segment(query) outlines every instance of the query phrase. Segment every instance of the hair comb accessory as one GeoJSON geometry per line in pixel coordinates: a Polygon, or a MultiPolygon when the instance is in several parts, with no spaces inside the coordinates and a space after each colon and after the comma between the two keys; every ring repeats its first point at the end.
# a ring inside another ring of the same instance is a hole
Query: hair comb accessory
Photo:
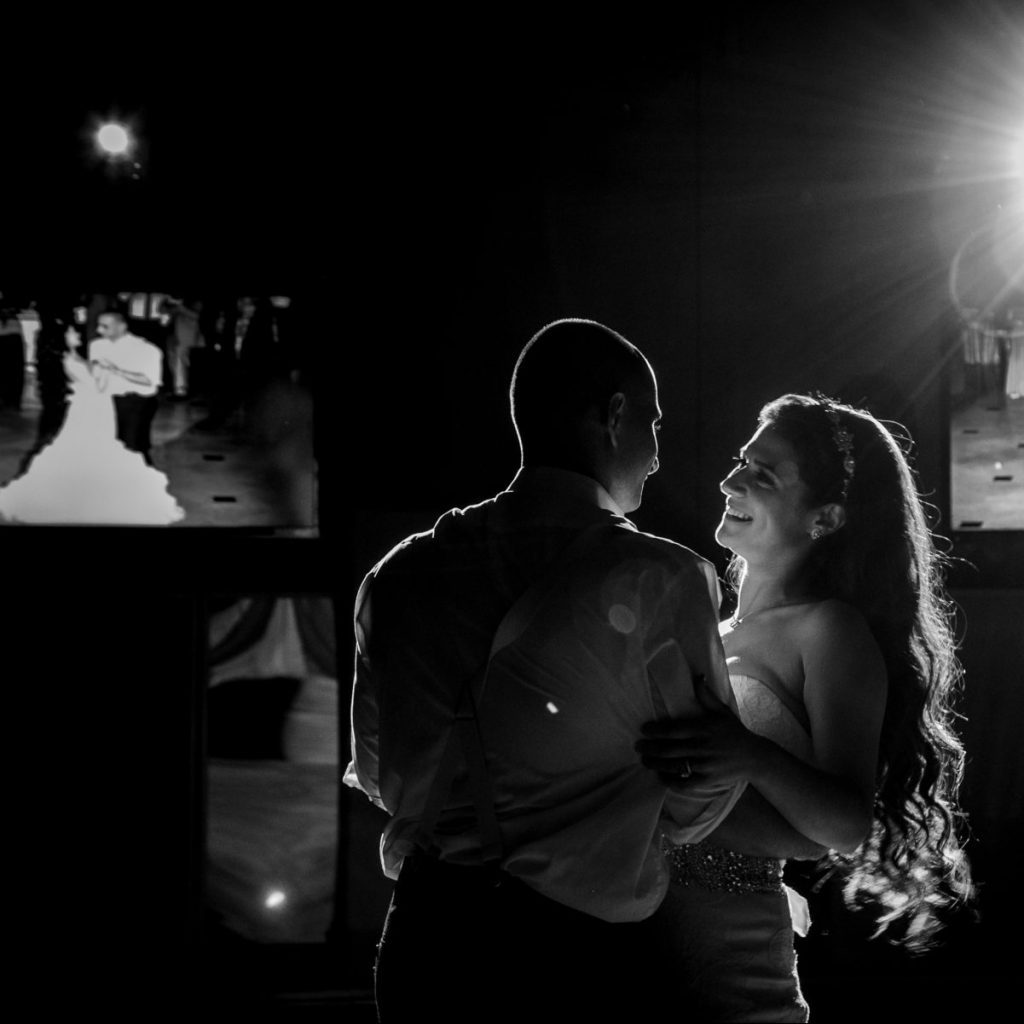
{"type": "Polygon", "coordinates": [[[822,400],[822,405],[831,422],[834,442],[837,450],[842,458],[843,479],[841,490],[841,499],[845,502],[848,497],[850,484],[854,475],[856,463],[853,453],[853,436],[849,429],[841,424],[838,410],[833,403],[827,400],[822,400]]]}

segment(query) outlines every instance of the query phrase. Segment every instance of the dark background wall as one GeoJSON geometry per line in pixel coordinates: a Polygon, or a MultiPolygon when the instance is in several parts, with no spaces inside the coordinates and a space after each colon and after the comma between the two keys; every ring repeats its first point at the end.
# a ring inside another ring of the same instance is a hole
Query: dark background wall
{"type": "MultiPolygon", "coordinates": [[[[5,156],[4,269],[6,280],[148,287],[159,280],[296,293],[320,354],[319,435],[325,542],[307,547],[231,538],[169,543],[117,536],[3,533],[4,611],[17,672],[16,720],[47,722],[45,757],[29,729],[15,737],[16,763],[39,765],[38,780],[18,787],[24,854],[26,955],[111,996],[118,978],[93,970],[96,949],[122,955],[132,977],[170,987],[189,976],[202,819],[196,618],[206,593],[313,589],[337,594],[342,662],[351,642],[343,623],[360,575],[395,542],[451,507],[485,499],[511,480],[519,457],[507,411],[507,385],[518,350],[540,325],[563,315],[602,319],[642,347],[659,373],[665,414],[662,465],[635,520],[722,562],[710,539],[721,508],[717,485],[765,399],[817,387],[904,423],[915,437],[922,489],[943,510],[947,485],[943,373],[952,333],[946,278],[956,245],[1020,185],[1006,170],[1024,118],[1021,10],[1011,1],[754,4],[738,1],[648,22],[593,13],[569,26],[537,13],[295,21],[112,32],[57,44],[33,34],[4,109],[22,156],[5,156]],[[134,112],[148,141],[141,181],[113,181],[83,155],[82,122],[118,107],[134,112]]],[[[972,787],[995,921],[1004,921],[1021,790],[1020,758],[1006,724],[1021,721],[1021,594],[1004,577],[964,573],[972,787]]],[[[835,971],[850,999],[858,976],[904,978],[907,1004],[952,978],[964,1003],[999,984],[999,968],[980,958],[1001,949],[995,924],[968,957],[963,944],[924,967],[865,961],[841,944],[815,962],[822,979],[835,971]]],[[[355,795],[344,806],[350,834],[338,930],[361,959],[345,968],[362,979],[387,892],[375,869],[379,818],[355,795]]],[[[1005,536],[989,562],[1007,568],[1021,549],[1005,536]]]]}
{"type": "MultiPolygon", "coordinates": [[[[590,316],[613,326],[645,349],[659,375],[665,417],[661,471],[649,482],[638,525],[681,541],[724,564],[711,539],[722,505],[717,487],[732,453],[750,434],[759,405],[782,392],[821,389],[904,425],[913,437],[921,490],[934,505],[937,529],[949,534],[946,375],[956,333],[948,271],[958,244],[1002,203],[1020,201],[1020,179],[1007,180],[1024,92],[1020,73],[1024,22],[1018,9],[996,4],[731,5],[697,17],[680,33],[663,26],[595,41],[586,31],[554,42],[539,29],[525,45],[500,45],[483,33],[466,51],[406,50],[392,104],[376,103],[362,143],[372,158],[364,216],[371,227],[367,261],[354,271],[372,313],[356,354],[365,400],[355,512],[352,585],[392,544],[450,507],[479,501],[507,485],[519,461],[507,410],[507,383],[520,347],[541,324],[561,316],[590,316]]],[[[1001,536],[985,546],[952,550],[984,565],[955,575],[965,620],[969,765],[965,797],[974,817],[974,851],[986,907],[980,931],[960,920],[942,951],[914,961],[873,944],[832,905],[824,909],[823,937],[800,953],[821,1019],[859,1019],[879,1006],[928,1013],[997,1001],[1010,983],[1003,942],[1009,932],[1010,870],[1020,823],[1023,767],[1006,725],[1024,715],[1018,684],[1024,660],[1017,624],[1024,610],[1020,537],[1001,536]]],[[[373,936],[386,897],[371,841],[355,841],[349,854],[351,926],[373,936]]],[[[354,796],[352,836],[376,836],[384,822],[354,796]]]]}
{"type": "Polygon", "coordinates": [[[917,439],[924,486],[943,504],[946,473],[942,384],[953,326],[948,281],[951,258],[965,234],[1010,196],[1020,82],[1014,80],[1020,24],[1008,4],[726,4],[673,32],[661,24],[639,32],[546,35],[542,26],[514,41],[480,31],[457,46],[403,47],[386,76],[368,80],[356,142],[357,183],[347,207],[364,238],[350,272],[358,292],[353,313],[368,319],[355,344],[356,376],[368,383],[369,408],[361,415],[379,443],[366,447],[364,476],[381,480],[362,504],[442,509],[507,483],[518,455],[504,406],[508,378],[520,346],[543,323],[558,316],[583,315],[604,320],[643,347],[660,375],[666,409],[665,459],[639,521],[672,536],[708,537],[719,512],[716,485],[762,402],[784,391],[822,388],[904,423],[917,439]],[[387,471],[398,464],[418,467],[418,476],[387,471]]]}

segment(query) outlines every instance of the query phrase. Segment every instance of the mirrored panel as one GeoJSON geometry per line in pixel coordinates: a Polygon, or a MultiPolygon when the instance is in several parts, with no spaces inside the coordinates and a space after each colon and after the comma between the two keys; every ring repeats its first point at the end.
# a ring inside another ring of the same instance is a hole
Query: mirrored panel
{"type": "Polygon", "coordinates": [[[334,915],[337,869],[339,778],[339,716],[333,603],[328,597],[311,593],[211,598],[207,612],[206,764],[207,792],[205,891],[205,940],[214,945],[324,943],[334,915]]]}

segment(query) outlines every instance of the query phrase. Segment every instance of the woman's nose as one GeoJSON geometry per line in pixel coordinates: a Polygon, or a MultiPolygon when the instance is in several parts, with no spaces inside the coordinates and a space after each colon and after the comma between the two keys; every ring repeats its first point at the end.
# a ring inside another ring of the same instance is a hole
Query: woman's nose
{"type": "Polygon", "coordinates": [[[720,490],[727,495],[738,494],[742,492],[742,482],[737,480],[738,474],[742,471],[738,469],[732,471],[731,473],[720,482],[720,490]]]}

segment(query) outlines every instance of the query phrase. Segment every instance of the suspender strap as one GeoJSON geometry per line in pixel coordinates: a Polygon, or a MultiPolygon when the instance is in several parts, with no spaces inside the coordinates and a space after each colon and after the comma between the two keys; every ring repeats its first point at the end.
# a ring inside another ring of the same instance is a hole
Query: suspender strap
{"type": "Polygon", "coordinates": [[[612,524],[601,522],[582,531],[558,557],[548,573],[525,591],[504,616],[495,634],[487,660],[462,686],[459,694],[455,718],[438,765],[421,817],[419,833],[426,845],[434,845],[435,828],[450,793],[453,782],[461,763],[468,767],[471,793],[480,831],[482,862],[500,860],[504,849],[494,804],[493,789],[487,765],[477,708],[491,662],[498,652],[519,638],[529,625],[543,601],[563,576],[566,569],[584,553],[612,524]]]}
{"type": "Polygon", "coordinates": [[[461,762],[469,766],[472,796],[481,830],[482,849],[489,852],[488,860],[500,857],[501,847],[500,834],[497,830],[489,777],[483,759],[482,745],[479,738],[472,693],[481,685],[489,663],[489,658],[488,663],[476,672],[461,688],[455,719],[449,732],[421,817],[419,832],[426,844],[432,844],[438,820],[450,793],[453,782],[461,762]],[[485,835],[484,828],[488,822],[494,822],[493,831],[485,835]],[[477,752],[477,756],[469,756],[474,747],[477,752]]]}
{"type": "Polygon", "coordinates": [[[482,736],[472,687],[465,687],[465,696],[454,726],[454,732],[458,735],[464,758],[469,770],[473,801],[479,823],[481,843],[480,857],[484,863],[501,860],[503,852],[503,844],[495,808],[492,781],[487,767],[482,736]]]}

